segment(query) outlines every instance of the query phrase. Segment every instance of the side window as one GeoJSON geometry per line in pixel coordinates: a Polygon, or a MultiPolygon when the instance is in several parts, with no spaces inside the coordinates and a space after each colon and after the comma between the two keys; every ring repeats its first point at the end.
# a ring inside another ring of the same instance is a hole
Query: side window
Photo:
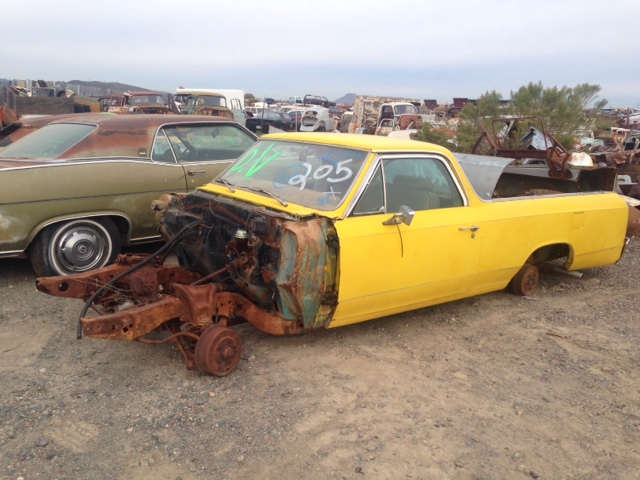
{"type": "Polygon", "coordinates": [[[151,157],[154,161],[166,163],[175,163],[176,161],[164,131],[158,133],[154,144],[151,157]]]}
{"type": "Polygon", "coordinates": [[[384,178],[387,204],[386,213],[394,213],[399,211],[401,205],[406,205],[416,211],[463,206],[463,200],[451,175],[442,161],[435,158],[396,158],[383,160],[384,178]]]}
{"type": "Polygon", "coordinates": [[[226,160],[235,160],[251,146],[255,143],[255,138],[234,124],[219,124],[207,123],[205,124],[187,124],[164,127],[157,137],[152,158],[157,161],[174,162],[208,162],[226,160]],[[175,154],[175,158],[171,155],[175,154]]]}
{"type": "Polygon", "coordinates": [[[373,214],[381,213],[384,212],[384,199],[382,173],[381,167],[379,165],[375,173],[371,179],[363,194],[358,201],[353,211],[354,216],[373,214]]]}

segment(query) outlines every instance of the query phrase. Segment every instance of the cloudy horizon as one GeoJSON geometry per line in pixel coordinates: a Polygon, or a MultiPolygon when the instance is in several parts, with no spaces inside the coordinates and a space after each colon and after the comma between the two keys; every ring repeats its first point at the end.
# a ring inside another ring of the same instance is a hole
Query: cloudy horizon
{"type": "Polygon", "coordinates": [[[608,106],[640,108],[640,94],[635,84],[640,68],[627,51],[631,49],[630,30],[621,25],[623,20],[639,18],[640,2],[629,0],[591,6],[577,0],[541,0],[536,3],[461,0],[325,1],[320,4],[307,0],[268,2],[245,0],[224,3],[199,0],[188,0],[178,3],[161,0],[151,3],[99,0],[81,5],[65,0],[45,5],[29,0],[3,6],[4,34],[12,42],[0,52],[0,77],[18,79],[76,80],[118,82],[173,93],[177,87],[241,89],[258,97],[286,98],[290,96],[321,95],[333,100],[349,93],[437,100],[441,103],[451,103],[454,97],[476,98],[488,91],[498,91],[507,100],[518,87],[540,81],[547,87],[575,86],[584,82],[601,86],[599,98],[608,99],[608,106]]]}

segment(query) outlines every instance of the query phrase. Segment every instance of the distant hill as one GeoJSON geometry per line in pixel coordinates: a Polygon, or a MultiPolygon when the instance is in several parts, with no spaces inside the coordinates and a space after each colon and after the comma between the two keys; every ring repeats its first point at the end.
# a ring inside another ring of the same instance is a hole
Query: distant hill
{"type": "MultiPolygon", "coordinates": [[[[150,89],[142,87],[114,82],[89,81],[77,80],[66,81],[62,80],[53,81],[37,80],[13,80],[0,78],[0,85],[19,85],[27,88],[44,87],[54,87],[58,90],[67,88],[74,91],[78,96],[97,97],[122,94],[126,92],[137,91],[149,91],[150,89]]],[[[168,92],[158,92],[166,95],[168,92]]]]}
{"type": "Polygon", "coordinates": [[[86,81],[80,80],[71,80],[65,83],[69,84],[80,85],[86,87],[92,87],[108,89],[122,91],[133,91],[148,90],[148,89],[132,85],[124,84],[117,82],[86,81]]]}
{"type": "Polygon", "coordinates": [[[349,106],[353,106],[357,94],[353,93],[348,93],[343,96],[335,100],[336,105],[337,104],[341,104],[349,106]]]}

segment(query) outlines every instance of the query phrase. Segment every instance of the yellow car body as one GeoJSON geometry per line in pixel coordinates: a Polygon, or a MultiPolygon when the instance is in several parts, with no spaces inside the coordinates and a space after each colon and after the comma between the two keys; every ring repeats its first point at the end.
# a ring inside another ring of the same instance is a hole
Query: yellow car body
{"type": "MultiPolygon", "coordinates": [[[[340,242],[338,303],[328,327],[336,327],[493,291],[504,289],[517,272],[535,252],[552,245],[568,246],[567,271],[612,264],[619,260],[624,249],[628,209],[624,201],[612,191],[481,200],[475,192],[454,156],[446,148],[422,142],[381,138],[373,136],[306,133],[267,134],[264,139],[333,145],[366,150],[368,158],[355,185],[339,207],[329,212],[289,203],[286,207],[274,200],[255,193],[238,190],[232,194],[236,200],[257,203],[298,216],[318,215],[332,218],[340,242]],[[463,205],[453,208],[417,210],[412,224],[384,225],[395,211],[361,216],[352,216],[353,203],[363,192],[369,173],[387,156],[396,157],[408,154],[435,157],[446,163],[463,197],[463,205]]],[[[211,182],[199,189],[217,195],[229,195],[228,188],[211,182]]]]}

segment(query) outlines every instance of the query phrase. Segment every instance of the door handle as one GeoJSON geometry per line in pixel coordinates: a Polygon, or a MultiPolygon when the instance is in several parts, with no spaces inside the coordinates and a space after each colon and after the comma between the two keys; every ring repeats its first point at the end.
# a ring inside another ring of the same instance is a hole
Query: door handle
{"type": "Polygon", "coordinates": [[[190,170],[186,173],[191,176],[194,176],[198,174],[202,174],[206,173],[206,170],[202,169],[204,170],[190,170]]]}
{"type": "Polygon", "coordinates": [[[477,226],[472,226],[470,227],[461,227],[460,226],[459,231],[470,231],[471,233],[471,238],[475,238],[475,232],[476,232],[481,228],[477,226]]]}

